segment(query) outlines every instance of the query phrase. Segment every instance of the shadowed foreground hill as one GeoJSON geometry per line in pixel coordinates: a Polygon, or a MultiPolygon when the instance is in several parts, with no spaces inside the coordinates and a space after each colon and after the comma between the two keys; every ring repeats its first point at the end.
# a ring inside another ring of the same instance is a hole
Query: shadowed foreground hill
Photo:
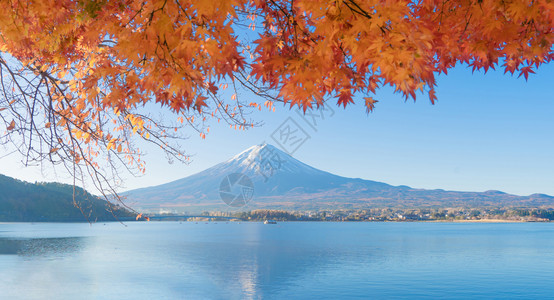
{"type": "Polygon", "coordinates": [[[84,214],[73,204],[73,187],[69,185],[54,183],[37,183],[33,184],[2,175],[0,175],[0,222],[59,222],[114,221],[118,218],[124,218],[133,216],[130,212],[118,206],[114,206],[113,214],[107,202],[86,192],[80,188],[76,188],[76,200],[80,205],[84,214]]]}

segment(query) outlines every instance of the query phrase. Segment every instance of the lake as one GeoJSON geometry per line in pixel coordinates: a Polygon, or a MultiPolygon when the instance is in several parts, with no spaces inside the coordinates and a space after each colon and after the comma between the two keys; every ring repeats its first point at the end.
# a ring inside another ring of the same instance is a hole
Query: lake
{"type": "Polygon", "coordinates": [[[499,298],[508,299],[550,298],[554,293],[554,223],[503,223],[499,224],[447,223],[378,223],[284,222],[272,226],[260,223],[210,222],[129,222],[124,226],[118,223],[76,224],[46,223],[0,223],[0,299],[277,299],[434,298],[499,298]]]}

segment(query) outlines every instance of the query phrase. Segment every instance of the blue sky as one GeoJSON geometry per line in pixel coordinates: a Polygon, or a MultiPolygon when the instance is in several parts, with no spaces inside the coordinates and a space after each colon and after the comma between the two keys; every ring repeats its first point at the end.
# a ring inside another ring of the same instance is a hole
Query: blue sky
{"type": "MultiPolygon", "coordinates": [[[[381,89],[375,98],[379,100],[375,111],[367,116],[360,96],[357,104],[344,109],[332,104],[333,115],[328,111],[315,128],[308,126],[295,111],[278,105],[276,112],[256,112],[251,117],[265,122],[263,126],[245,131],[235,131],[224,125],[214,126],[205,141],[194,135],[183,143],[188,152],[195,154],[191,165],[168,164],[161,152],[150,148],[147,159],[147,175],[138,178],[126,176],[126,189],[162,184],[196,173],[225,160],[253,145],[264,141],[275,144],[270,135],[289,117],[304,129],[310,138],[294,152],[294,157],[314,167],[339,175],[380,181],[395,185],[406,185],[417,188],[439,188],[451,190],[482,191],[494,189],[516,194],[546,193],[554,196],[554,64],[541,67],[528,81],[499,71],[472,73],[470,69],[460,65],[439,78],[437,92],[439,100],[435,105],[430,104],[426,96],[421,96],[415,104],[412,100],[405,101],[399,94],[394,94],[390,88],[381,89]]],[[[29,181],[55,181],[70,182],[69,178],[61,173],[48,172],[48,178],[43,178],[37,169],[23,168],[18,164],[19,157],[11,156],[0,159],[0,173],[29,181]]]]}

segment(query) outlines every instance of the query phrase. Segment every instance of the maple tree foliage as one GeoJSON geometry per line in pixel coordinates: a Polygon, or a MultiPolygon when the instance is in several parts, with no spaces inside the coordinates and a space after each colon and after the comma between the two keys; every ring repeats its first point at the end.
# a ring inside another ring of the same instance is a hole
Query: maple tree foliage
{"type": "Polygon", "coordinates": [[[547,0],[423,0],[419,1],[387,0],[151,0],[48,0],[26,1],[0,1],[0,116],[4,125],[2,143],[10,143],[25,156],[25,163],[48,161],[65,166],[74,176],[89,176],[101,191],[113,191],[113,182],[108,170],[124,167],[143,172],[145,166],[135,142],[142,139],[157,144],[171,156],[185,162],[189,158],[177,142],[183,138],[181,127],[192,127],[203,138],[208,131],[207,119],[221,119],[241,130],[254,125],[247,117],[247,111],[280,102],[305,109],[316,108],[334,102],[344,107],[353,102],[357,95],[363,97],[368,113],[377,105],[373,95],[381,87],[389,85],[408,99],[421,92],[428,95],[431,102],[435,101],[435,77],[463,62],[475,70],[498,68],[525,78],[537,68],[553,59],[554,2],[547,0]],[[174,119],[154,116],[151,109],[156,106],[165,108],[174,119]],[[237,94],[237,88],[258,96],[248,103],[237,94]]]}

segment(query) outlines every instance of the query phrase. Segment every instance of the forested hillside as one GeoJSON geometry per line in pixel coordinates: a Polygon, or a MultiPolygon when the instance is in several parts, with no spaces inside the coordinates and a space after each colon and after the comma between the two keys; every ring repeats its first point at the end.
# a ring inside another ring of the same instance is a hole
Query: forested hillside
{"type": "Polygon", "coordinates": [[[110,206],[106,201],[88,193],[77,187],[75,191],[76,201],[82,209],[82,211],[73,204],[73,187],[69,185],[57,183],[30,183],[22,181],[2,175],[0,175],[0,222],[35,222],[46,221],[67,222],[106,221],[115,220],[118,218],[126,218],[134,216],[130,212],[118,206],[110,206]]]}

